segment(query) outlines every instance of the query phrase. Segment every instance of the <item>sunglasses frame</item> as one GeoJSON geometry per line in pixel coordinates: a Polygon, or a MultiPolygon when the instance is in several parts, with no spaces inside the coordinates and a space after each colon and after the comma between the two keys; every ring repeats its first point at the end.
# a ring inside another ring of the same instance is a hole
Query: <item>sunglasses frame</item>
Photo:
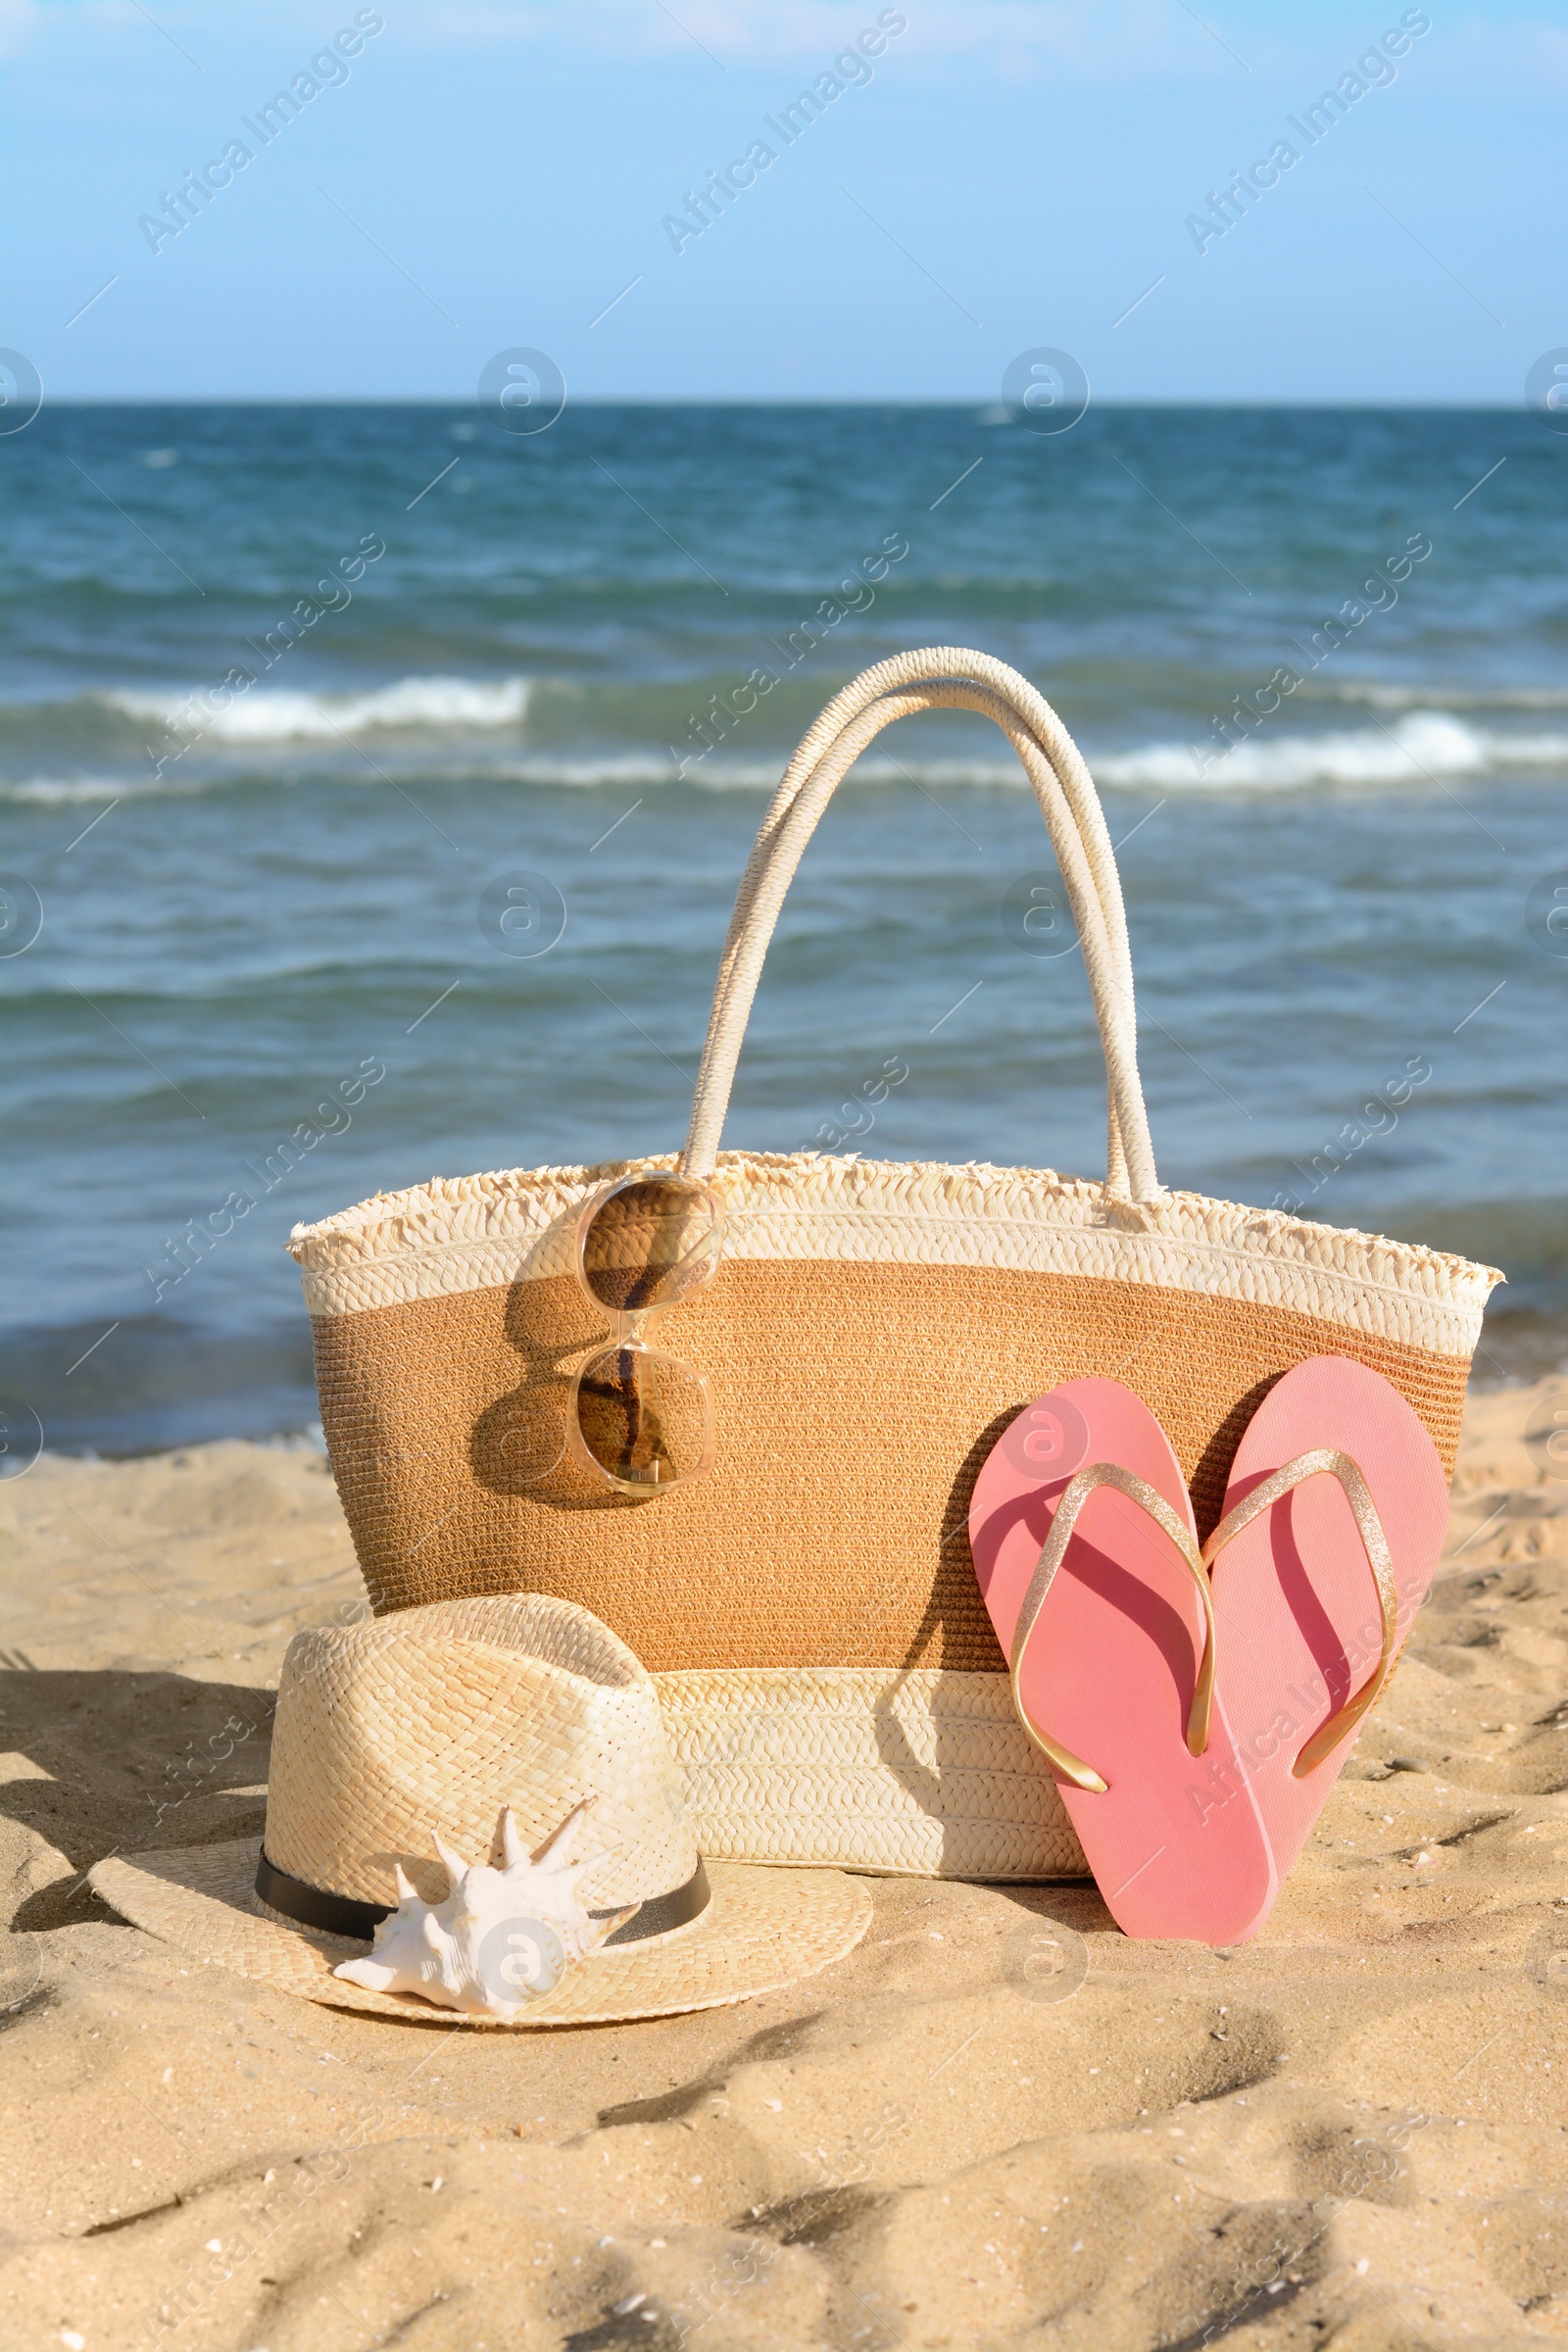
{"type": "Polygon", "coordinates": [[[711,1262],[691,1293],[706,1287],[719,1267],[725,1225],[723,1202],[710,1186],[670,1169],[642,1170],[611,1181],[590,1197],[579,1210],[573,1237],[573,1271],[580,1288],[609,1326],[608,1344],[595,1348],[574,1373],[567,1400],[565,1426],[566,1447],[579,1466],[616,1492],[648,1500],[711,1472],[716,1452],[716,1434],[711,1388],[707,1372],[649,1345],[644,1334],[659,1317],[689,1301],[686,1298],[626,1312],[609,1307],[592,1287],[585,1264],[587,1239],[596,1218],[617,1194],[661,1180],[701,1195],[712,1213],[711,1262]],[[675,1364],[697,1386],[704,1407],[704,1446],[698,1465],[667,1481],[629,1480],[615,1474],[592,1452],[582,1432],[579,1405],[584,1377],[612,1354],[641,1357],[649,1366],[675,1364]]]}

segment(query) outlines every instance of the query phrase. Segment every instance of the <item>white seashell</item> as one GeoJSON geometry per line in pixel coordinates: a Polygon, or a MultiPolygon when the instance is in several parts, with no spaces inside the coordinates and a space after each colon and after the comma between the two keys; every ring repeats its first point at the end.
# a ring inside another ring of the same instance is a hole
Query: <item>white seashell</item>
{"type": "Polygon", "coordinates": [[[608,1856],[601,1852],[573,1862],[564,1858],[592,1797],[583,1800],[530,1858],[509,1808],[499,1816],[504,1868],[468,1864],[435,1833],[433,1842],[450,1881],[447,1898],[434,1906],[424,1903],[399,1864],[396,1870],[399,1908],[378,1926],[370,1954],[336,1966],[334,1976],[375,1991],[416,1994],[450,2009],[511,2023],[524,2013],[530,2001],[553,1989],[567,1964],[592,1952],[637,1906],[595,1921],[576,1892],[580,1881],[608,1856]]]}

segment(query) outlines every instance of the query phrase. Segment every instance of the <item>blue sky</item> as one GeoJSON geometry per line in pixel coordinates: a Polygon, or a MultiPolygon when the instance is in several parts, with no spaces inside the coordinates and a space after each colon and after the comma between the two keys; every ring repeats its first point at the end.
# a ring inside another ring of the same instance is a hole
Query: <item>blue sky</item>
{"type": "Polygon", "coordinates": [[[178,0],[7,1],[10,255],[0,339],[33,361],[51,397],[471,397],[487,359],[515,345],[547,351],[576,398],[994,398],[1009,361],[1039,345],[1069,351],[1101,399],[1517,402],[1530,362],[1568,339],[1560,164],[1568,27],[1537,12],[1329,0],[1248,9],[1220,0],[913,0],[888,11],[867,0],[577,0],[554,6],[469,0],[278,0],[217,11],[178,0]],[[181,227],[157,231],[164,197],[237,141],[252,154],[181,227]],[[685,198],[760,143],[774,153],[705,225],[685,198]],[[323,85],[266,140],[244,122],[300,76],[323,85]],[[1226,221],[1208,201],[1286,143],[1298,153],[1255,175],[1226,221]],[[1338,120],[1293,131],[1324,90],[1346,91],[1338,120]],[[804,88],[821,91],[817,119],[769,129],[804,88]]]}

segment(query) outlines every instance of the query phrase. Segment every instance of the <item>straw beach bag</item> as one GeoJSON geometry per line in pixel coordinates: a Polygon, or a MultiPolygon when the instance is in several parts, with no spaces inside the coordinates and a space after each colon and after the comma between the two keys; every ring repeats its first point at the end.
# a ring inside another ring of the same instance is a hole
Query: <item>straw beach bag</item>
{"type": "Polygon", "coordinates": [[[379,1197],[293,1234],[314,1329],[323,1429],[374,1611],[483,1592],[547,1592],[593,1610],[654,1672],[702,1849],[712,1856],[999,1880],[1080,1873],[1086,1868],[1048,1771],[1019,1724],[968,1551],[966,1512],[978,1465],[1020,1406],[1064,1380],[1112,1375],[1135,1389],[1163,1423],[1191,1485],[1200,1535],[1215,1521],[1239,1436],[1270,1383],[1305,1357],[1340,1353],[1373,1368],[1409,1398],[1451,1471],[1471,1354],[1494,1273],[1447,1254],[1159,1188],[1138,1073],[1128,932],[1108,835],[1088,770],[1054,710],[1018,672],[973,652],[939,648],[879,663],[838,694],[800,746],[762,824],[724,946],[682,1170],[710,1182],[725,1209],[723,1252],[715,1277],[668,1318],[667,1344],[710,1377],[718,1440],[712,1473],[642,1501],[593,1482],[562,1441],[572,1375],[606,1334],[572,1268],[578,1211],[620,1168],[503,1171],[379,1197]],[[727,1101],[766,947],[792,875],[834,787],[882,726],[934,707],[990,716],[1016,750],[1043,809],[1076,922],[1107,1067],[1110,1107],[1104,1183],[1015,1169],[718,1151],[727,1101]]]}

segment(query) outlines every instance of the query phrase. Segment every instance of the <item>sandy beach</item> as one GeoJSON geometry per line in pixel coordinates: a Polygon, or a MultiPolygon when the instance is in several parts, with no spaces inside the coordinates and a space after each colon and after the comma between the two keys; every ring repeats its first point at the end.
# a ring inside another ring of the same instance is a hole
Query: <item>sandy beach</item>
{"type": "Polygon", "coordinates": [[[309,1447],[227,1443],[118,1464],[48,1457],[5,1489],[4,1712],[3,2285],[6,2352],[173,2344],[197,2352],[365,2352],[366,2347],[1059,2347],[1061,2352],[1164,2352],[1217,2341],[1353,2350],[1568,2341],[1568,1499],[1538,1441],[1546,1384],[1473,1396],[1444,1562],[1397,1675],[1261,1936],[1236,1953],[1124,1939],[1088,1885],[1016,1890],[884,1880],[860,1949],[817,1980],[737,2008],[617,2029],[480,2035],[318,2008],[189,1959],[116,1919],[82,1883],[103,1854],[238,1837],[261,1827],[271,1692],[289,1635],[354,1608],[360,1584],[325,1461],[309,1447]]]}
{"type": "Polygon", "coordinates": [[[0,1004],[6,1016],[0,1336],[0,2352],[1568,2352],[1568,1232],[1562,1047],[1568,956],[1568,327],[1539,231],[1568,79],[1560,10],[1019,6],[216,7],[10,8],[14,178],[31,195],[0,353],[0,1004]],[[945,1863],[1037,1882],[876,1875],[945,1863]]]}

